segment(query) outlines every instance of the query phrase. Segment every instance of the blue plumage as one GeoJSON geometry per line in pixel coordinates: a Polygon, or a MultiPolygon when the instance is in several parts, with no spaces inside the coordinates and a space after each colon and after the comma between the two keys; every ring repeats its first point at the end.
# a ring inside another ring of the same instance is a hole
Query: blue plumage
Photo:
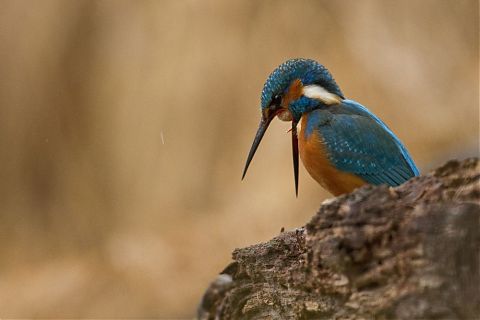
{"type": "Polygon", "coordinates": [[[290,83],[296,79],[301,79],[304,86],[315,83],[321,85],[329,91],[343,98],[343,94],[330,73],[324,66],[313,60],[309,59],[291,59],[282,64],[271,73],[265,83],[261,96],[261,108],[264,109],[269,106],[274,96],[283,94],[287,90],[290,83]]]}
{"type": "Polygon", "coordinates": [[[242,178],[246,173],[249,165],[269,125],[275,116],[284,121],[292,121],[292,148],[295,184],[295,190],[298,191],[298,172],[299,152],[307,170],[316,181],[335,195],[350,192],[366,183],[377,185],[382,184],[397,186],[420,174],[407,150],[396,136],[380,119],[359,103],[346,99],[330,73],[324,66],[313,60],[307,59],[292,59],[283,63],[271,73],[265,83],[261,96],[261,121],[247,159],[242,178]],[[301,138],[297,140],[297,125],[302,120],[301,138]]]}
{"type": "Polygon", "coordinates": [[[310,112],[305,132],[306,138],[317,129],[322,138],[330,160],[337,169],[354,174],[371,184],[385,184],[396,186],[419,174],[418,170],[408,152],[401,142],[381,120],[361,105],[351,100],[344,100],[341,104],[320,109],[310,112]]]}

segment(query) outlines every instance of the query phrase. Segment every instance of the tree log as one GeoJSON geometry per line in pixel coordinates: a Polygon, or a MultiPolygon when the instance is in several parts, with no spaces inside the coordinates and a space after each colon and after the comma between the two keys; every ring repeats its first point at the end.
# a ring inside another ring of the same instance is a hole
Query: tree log
{"type": "Polygon", "coordinates": [[[352,193],[325,201],[317,213],[306,226],[293,231],[283,232],[268,242],[234,250],[233,261],[208,288],[198,308],[198,319],[450,319],[478,319],[480,314],[480,296],[479,292],[480,204],[479,162],[476,158],[463,161],[451,161],[425,176],[415,178],[396,188],[384,186],[365,186],[352,193]]]}

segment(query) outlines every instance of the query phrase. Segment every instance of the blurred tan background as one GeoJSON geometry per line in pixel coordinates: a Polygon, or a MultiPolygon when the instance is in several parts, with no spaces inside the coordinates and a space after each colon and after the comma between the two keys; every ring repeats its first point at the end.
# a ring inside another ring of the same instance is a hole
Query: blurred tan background
{"type": "Polygon", "coordinates": [[[328,67],[347,96],[362,103],[387,122],[408,147],[423,172],[448,159],[478,154],[478,10],[478,2],[453,0],[235,1],[102,1],[0,0],[0,317],[131,317],[192,318],[202,293],[218,272],[229,263],[232,249],[275,237],[283,226],[288,230],[305,224],[328,195],[301,169],[299,197],[295,199],[288,124],[275,121],[269,130],[243,183],[239,178],[259,120],[259,96],[267,75],[287,58],[302,57],[314,58],[328,67]]]}

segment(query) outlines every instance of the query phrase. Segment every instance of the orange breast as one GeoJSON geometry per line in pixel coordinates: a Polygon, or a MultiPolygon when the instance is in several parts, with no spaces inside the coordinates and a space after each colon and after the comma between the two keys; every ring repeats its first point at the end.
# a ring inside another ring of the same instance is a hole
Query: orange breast
{"type": "Polygon", "coordinates": [[[350,192],[366,183],[360,178],[353,174],[340,171],[334,167],[327,157],[326,148],[322,139],[317,130],[315,130],[305,139],[305,130],[308,119],[308,114],[304,114],[301,119],[301,129],[298,137],[300,156],[305,167],[309,173],[319,184],[330,192],[335,196],[350,192]]]}

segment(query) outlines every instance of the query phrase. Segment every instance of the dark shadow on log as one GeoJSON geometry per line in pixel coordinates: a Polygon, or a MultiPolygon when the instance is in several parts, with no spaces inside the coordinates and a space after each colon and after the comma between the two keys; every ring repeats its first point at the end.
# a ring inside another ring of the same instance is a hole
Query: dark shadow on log
{"type": "Polygon", "coordinates": [[[365,186],[350,194],[335,198],[323,204],[318,212],[304,228],[282,233],[271,241],[233,251],[233,261],[209,287],[199,305],[198,318],[206,319],[478,319],[480,314],[479,272],[480,224],[480,192],[478,159],[469,159],[462,162],[451,161],[426,176],[415,178],[397,188],[365,186]]]}

